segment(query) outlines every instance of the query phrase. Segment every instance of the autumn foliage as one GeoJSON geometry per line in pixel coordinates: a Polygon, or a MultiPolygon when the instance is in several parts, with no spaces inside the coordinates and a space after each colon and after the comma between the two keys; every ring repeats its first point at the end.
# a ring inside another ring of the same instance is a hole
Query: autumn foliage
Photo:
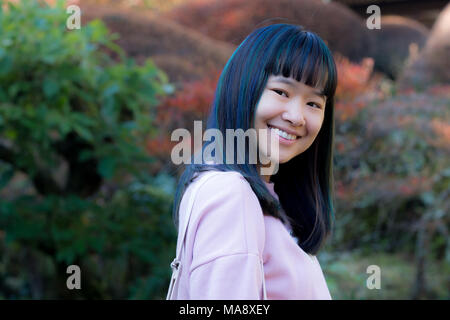
{"type": "MultiPolygon", "coordinates": [[[[157,116],[155,122],[158,128],[159,134],[158,136],[148,140],[147,145],[147,150],[163,162],[169,157],[172,149],[178,142],[174,142],[170,140],[171,134],[176,128],[186,128],[193,134],[193,125],[195,120],[202,120],[204,130],[207,117],[211,109],[218,80],[221,73],[217,70],[197,81],[186,82],[174,95],[168,97],[160,103],[157,109],[157,116]]],[[[166,168],[175,169],[171,165],[166,163],[166,168]]]]}

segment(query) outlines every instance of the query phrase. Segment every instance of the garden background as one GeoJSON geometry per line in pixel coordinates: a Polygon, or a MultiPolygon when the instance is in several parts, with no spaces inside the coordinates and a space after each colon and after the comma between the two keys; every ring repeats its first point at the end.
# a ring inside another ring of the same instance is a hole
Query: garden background
{"type": "Polygon", "coordinates": [[[450,5],[445,1],[420,1],[220,0],[156,0],[4,1],[0,5],[0,299],[165,299],[171,274],[170,263],[174,257],[177,234],[171,216],[175,185],[182,170],[170,161],[171,148],[178,143],[170,141],[170,133],[177,128],[193,129],[193,120],[206,120],[220,72],[238,44],[256,27],[281,22],[300,24],[317,33],[326,41],[335,56],[338,68],[334,165],[336,201],[336,226],[332,237],[318,256],[333,299],[450,299],[450,242],[449,237],[450,185],[450,5]],[[81,290],[67,290],[67,267],[73,263],[81,267],[81,290]],[[81,29],[68,30],[66,7],[72,3],[81,7],[81,29]],[[378,265],[381,270],[381,289],[369,290],[366,285],[368,265],[378,265]],[[377,3],[381,10],[381,29],[368,29],[366,7],[377,3]]]}

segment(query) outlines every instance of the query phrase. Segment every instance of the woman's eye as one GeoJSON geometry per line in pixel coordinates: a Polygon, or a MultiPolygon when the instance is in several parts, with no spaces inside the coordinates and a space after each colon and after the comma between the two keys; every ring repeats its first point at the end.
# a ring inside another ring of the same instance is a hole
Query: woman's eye
{"type": "Polygon", "coordinates": [[[285,94],[287,98],[287,95],[288,97],[287,93],[281,90],[275,89],[272,90],[274,91],[278,94],[281,95],[285,94]]]}
{"type": "Polygon", "coordinates": [[[313,102],[309,102],[310,105],[315,105],[315,107],[321,109],[321,106],[318,104],[313,102]]]}

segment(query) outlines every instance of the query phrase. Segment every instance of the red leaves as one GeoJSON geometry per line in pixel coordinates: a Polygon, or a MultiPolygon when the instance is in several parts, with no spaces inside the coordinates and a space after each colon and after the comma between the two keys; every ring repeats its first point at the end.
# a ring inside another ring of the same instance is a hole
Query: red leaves
{"type": "Polygon", "coordinates": [[[336,90],[336,98],[343,100],[348,100],[367,92],[372,89],[370,78],[372,74],[374,62],[372,58],[366,58],[359,64],[352,63],[346,58],[342,56],[335,57],[338,74],[338,86],[336,90]]]}
{"type": "Polygon", "coordinates": [[[201,80],[184,84],[182,89],[176,93],[175,97],[170,97],[164,101],[164,105],[169,108],[175,108],[183,112],[193,112],[198,115],[205,115],[210,109],[212,104],[217,83],[220,73],[216,72],[211,75],[208,75],[201,80]]]}
{"type": "Polygon", "coordinates": [[[360,64],[352,63],[345,57],[340,55],[336,55],[335,58],[338,75],[338,85],[336,89],[336,101],[335,106],[338,119],[342,121],[345,121],[357,115],[360,110],[365,107],[370,100],[374,97],[379,96],[379,85],[381,80],[381,76],[374,74],[373,71],[374,62],[372,58],[364,58],[360,64]]]}
{"type": "Polygon", "coordinates": [[[155,123],[160,133],[158,137],[151,139],[147,142],[147,149],[151,154],[168,157],[171,153],[172,147],[178,143],[170,141],[171,132],[178,128],[186,128],[192,132],[193,124],[193,120],[205,120],[209,112],[213,102],[215,91],[220,73],[219,71],[215,71],[198,81],[188,82],[183,85],[174,95],[166,98],[158,107],[157,117],[155,123]]]}

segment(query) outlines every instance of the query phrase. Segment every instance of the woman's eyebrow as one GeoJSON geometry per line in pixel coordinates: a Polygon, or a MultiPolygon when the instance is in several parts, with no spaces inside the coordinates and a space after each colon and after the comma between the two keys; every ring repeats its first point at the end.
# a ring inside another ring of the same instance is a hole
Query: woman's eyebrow
{"type": "Polygon", "coordinates": [[[296,87],[295,83],[292,80],[284,78],[278,77],[272,80],[275,82],[279,82],[284,83],[293,87],[296,87]]]}
{"type": "MultiPolygon", "coordinates": [[[[292,80],[285,78],[279,77],[272,80],[272,81],[276,82],[280,82],[288,85],[295,88],[296,86],[296,85],[292,80]]],[[[312,93],[324,99],[326,98],[326,96],[323,91],[316,90],[312,93]]]]}
{"type": "Polygon", "coordinates": [[[324,90],[320,91],[317,91],[317,90],[313,92],[314,94],[324,99],[325,100],[326,100],[326,96],[323,91],[324,90]]]}

